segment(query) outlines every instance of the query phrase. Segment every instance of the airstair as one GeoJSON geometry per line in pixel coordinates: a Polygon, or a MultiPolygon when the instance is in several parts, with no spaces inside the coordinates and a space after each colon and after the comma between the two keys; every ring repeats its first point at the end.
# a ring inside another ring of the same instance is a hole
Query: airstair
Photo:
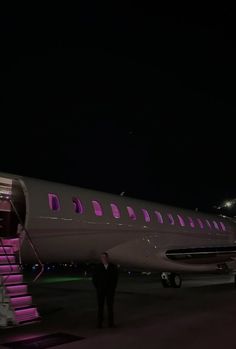
{"type": "Polygon", "coordinates": [[[19,262],[20,242],[20,238],[16,237],[9,238],[9,237],[0,238],[0,328],[2,327],[17,326],[25,324],[33,323],[40,320],[40,317],[37,308],[32,301],[32,297],[29,293],[28,286],[24,281],[21,266],[19,262]]]}

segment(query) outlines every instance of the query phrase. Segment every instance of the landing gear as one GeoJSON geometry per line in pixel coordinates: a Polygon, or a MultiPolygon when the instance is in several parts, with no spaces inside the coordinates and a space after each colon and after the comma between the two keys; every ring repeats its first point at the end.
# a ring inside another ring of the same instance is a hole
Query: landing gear
{"type": "Polygon", "coordinates": [[[180,275],[178,274],[167,272],[162,272],[161,275],[161,281],[164,288],[170,287],[173,288],[180,288],[182,283],[182,279],[180,275]]]}
{"type": "Polygon", "coordinates": [[[162,272],[161,274],[161,278],[162,286],[165,288],[170,287],[170,281],[169,274],[171,273],[162,272]]]}

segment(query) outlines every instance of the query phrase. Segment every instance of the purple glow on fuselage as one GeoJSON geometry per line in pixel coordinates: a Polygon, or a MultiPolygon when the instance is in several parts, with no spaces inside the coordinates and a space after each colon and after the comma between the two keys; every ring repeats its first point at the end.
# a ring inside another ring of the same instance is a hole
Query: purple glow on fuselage
{"type": "MultiPolygon", "coordinates": [[[[193,228],[195,228],[197,222],[201,229],[204,229],[204,227],[208,227],[210,229],[214,228],[220,231],[226,231],[226,228],[223,222],[218,222],[214,221],[210,222],[207,218],[204,222],[201,218],[197,218],[195,223],[192,217],[184,217],[184,220],[181,215],[177,214],[177,216],[179,223],[182,227],[186,226],[186,222],[185,218],[189,221],[189,225],[193,228]]],[[[48,198],[49,206],[52,211],[57,211],[61,210],[59,196],[53,193],[48,193],[48,198]]],[[[72,200],[75,213],[82,214],[84,211],[84,206],[81,201],[81,200],[76,197],[73,197],[72,200]]],[[[103,216],[103,209],[101,203],[96,200],[93,200],[92,203],[95,215],[98,216],[103,216]]],[[[119,207],[114,203],[110,203],[112,213],[113,217],[117,219],[121,217],[121,213],[119,207]]],[[[13,246],[15,252],[19,250],[19,239],[9,239],[10,243],[8,244],[13,246]],[[13,240],[17,240],[17,248],[15,242],[13,245],[13,240]]],[[[130,219],[135,220],[137,219],[136,214],[133,208],[127,205],[128,214],[130,219]]],[[[148,210],[143,208],[142,211],[145,221],[146,222],[150,222],[151,218],[150,214],[148,210]]],[[[157,218],[158,223],[163,224],[164,222],[162,214],[158,211],[154,211],[157,218]]],[[[175,226],[175,221],[174,217],[171,213],[167,213],[168,223],[175,226]]],[[[7,239],[4,239],[4,245],[8,245],[7,239]]],[[[0,253],[5,253],[0,246],[0,253]]],[[[0,263],[1,265],[1,261],[4,258],[0,258],[0,263]]]]}
{"type": "Polygon", "coordinates": [[[103,214],[102,206],[101,205],[97,200],[93,200],[92,203],[94,210],[95,215],[98,216],[102,216],[103,214]]]}
{"type": "Polygon", "coordinates": [[[127,206],[127,209],[129,217],[133,220],[136,220],[136,215],[133,208],[129,206],[127,206]]]}
{"type": "Polygon", "coordinates": [[[155,212],[155,213],[157,217],[158,223],[163,224],[163,218],[160,212],[156,211],[155,212]]]}
{"type": "Polygon", "coordinates": [[[178,214],[177,215],[180,225],[183,226],[181,227],[185,226],[185,223],[182,217],[178,214]]]}
{"type": "Polygon", "coordinates": [[[120,218],[120,213],[119,209],[117,205],[113,203],[110,204],[112,212],[114,218],[120,218]]]}
{"type": "Polygon", "coordinates": [[[150,220],[150,216],[147,210],[146,209],[142,209],[142,210],[144,217],[144,218],[146,222],[150,222],[151,218],[150,220]]]}
{"type": "Polygon", "coordinates": [[[59,198],[56,194],[50,193],[48,193],[48,198],[49,206],[52,211],[59,211],[60,209],[60,203],[59,198]]]}

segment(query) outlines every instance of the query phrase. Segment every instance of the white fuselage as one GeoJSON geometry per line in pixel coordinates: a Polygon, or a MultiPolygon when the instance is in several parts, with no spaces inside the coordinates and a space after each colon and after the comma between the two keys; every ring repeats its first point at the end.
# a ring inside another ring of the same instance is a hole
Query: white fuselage
{"type": "MultiPolygon", "coordinates": [[[[101,252],[108,251],[112,260],[117,263],[142,269],[192,271],[216,270],[216,262],[188,263],[170,260],[166,255],[166,251],[194,248],[200,248],[228,246],[235,246],[235,224],[225,218],[140,200],[128,198],[51,182],[11,175],[0,174],[0,178],[13,178],[23,190],[25,203],[25,226],[29,232],[32,239],[39,252],[43,262],[51,262],[87,260],[93,260],[98,258],[101,252]]],[[[33,259],[34,255],[26,241],[23,245],[23,257],[27,260],[33,259]]]]}

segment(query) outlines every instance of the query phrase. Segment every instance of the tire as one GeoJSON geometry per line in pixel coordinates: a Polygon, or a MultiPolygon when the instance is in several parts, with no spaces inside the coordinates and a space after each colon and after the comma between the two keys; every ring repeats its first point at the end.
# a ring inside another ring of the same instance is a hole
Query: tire
{"type": "Polygon", "coordinates": [[[170,275],[170,279],[171,287],[176,288],[180,288],[182,284],[182,279],[180,275],[178,274],[173,273],[170,275]]]}
{"type": "Polygon", "coordinates": [[[170,286],[170,285],[169,281],[165,279],[161,279],[162,286],[165,288],[171,287],[170,286]]]}

